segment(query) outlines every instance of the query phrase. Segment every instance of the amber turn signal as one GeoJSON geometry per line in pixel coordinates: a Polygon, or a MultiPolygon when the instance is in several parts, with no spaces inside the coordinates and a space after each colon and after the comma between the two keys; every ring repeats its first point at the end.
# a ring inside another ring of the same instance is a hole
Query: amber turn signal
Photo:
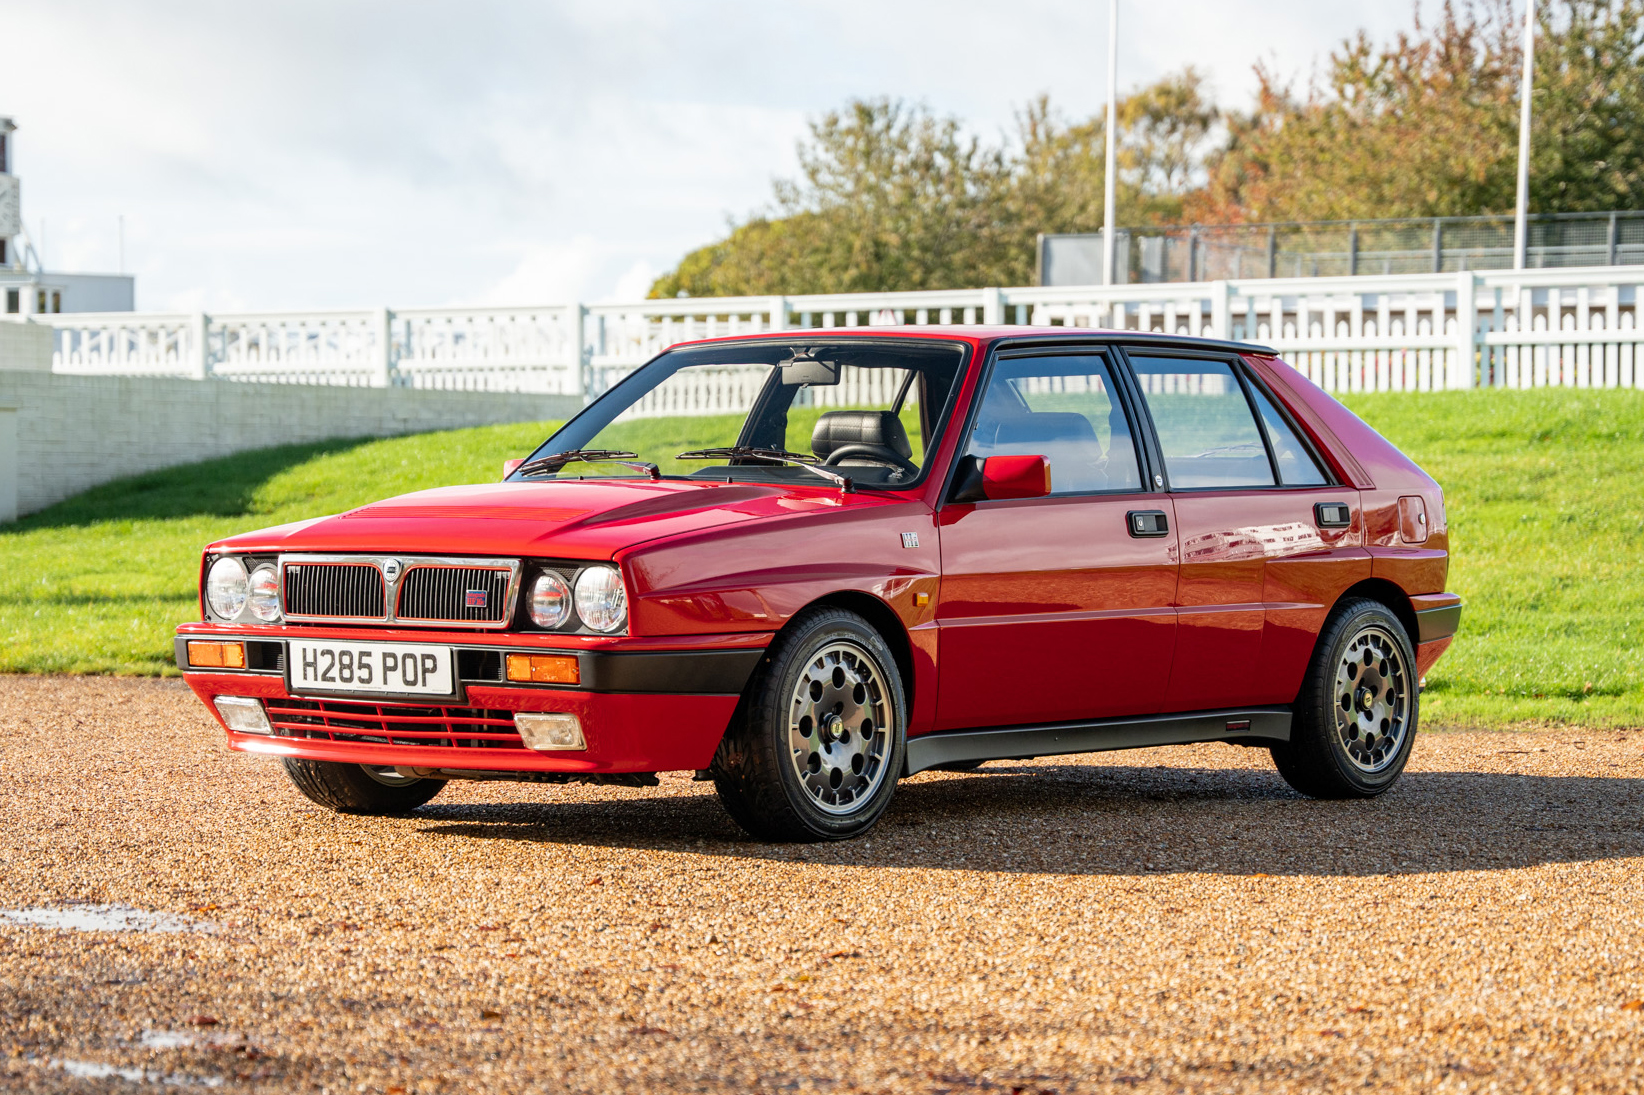
{"type": "Polygon", "coordinates": [[[243,643],[235,642],[190,641],[186,644],[189,667],[198,667],[244,669],[246,665],[245,647],[243,643]]]}
{"type": "Polygon", "coordinates": [[[571,655],[507,654],[506,659],[506,676],[509,681],[540,683],[579,684],[580,676],[578,659],[571,655]]]}

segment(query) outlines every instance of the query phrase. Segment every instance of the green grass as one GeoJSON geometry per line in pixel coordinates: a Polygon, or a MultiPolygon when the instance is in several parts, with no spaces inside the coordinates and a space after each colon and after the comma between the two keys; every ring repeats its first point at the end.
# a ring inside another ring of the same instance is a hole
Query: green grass
{"type": "Polygon", "coordinates": [[[1423,708],[1424,723],[1454,726],[1506,726],[1523,724],[1644,725],[1644,577],[1638,564],[1644,559],[1644,392],[1559,390],[1360,396],[1349,401],[1354,410],[1421,463],[1445,488],[1454,555],[1449,586],[1466,600],[1460,635],[1430,677],[1423,708]]]}
{"type": "Polygon", "coordinates": [[[148,474],[98,487],[14,524],[0,526],[0,672],[175,674],[170,637],[177,623],[198,618],[196,587],[200,552],[204,545],[225,535],[349,509],[391,494],[456,483],[496,481],[504,459],[526,454],[554,429],[552,423],[489,427],[376,441],[320,443],[266,450],[148,474]]]}
{"type": "MultiPolygon", "coordinates": [[[[1644,725],[1644,574],[1644,392],[1549,391],[1356,396],[1351,405],[1446,485],[1454,557],[1450,586],[1467,600],[1461,636],[1433,673],[1423,704],[1427,725],[1644,725]]],[[[138,477],[88,492],[0,531],[0,671],[171,674],[170,636],[175,623],[196,617],[195,581],[199,549],[221,535],[347,509],[395,493],[452,483],[495,481],[504,458],[526,454],[553,427],[541,424],[485,428],[380,441],[332,443],[271,450],[138,477]]],[[[734,422],[653,420],[622,425],[624,446],[648,454],[734,440],[734,422]]]]}

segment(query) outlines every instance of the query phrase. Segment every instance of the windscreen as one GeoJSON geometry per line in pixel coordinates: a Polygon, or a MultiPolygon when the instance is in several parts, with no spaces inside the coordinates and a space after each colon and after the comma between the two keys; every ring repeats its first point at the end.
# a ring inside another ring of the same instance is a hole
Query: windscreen
{"type": "Polygon", "coordinates": [[[694,478],[825,481],[807,467],[822,467],[862,485],[898,489],[921,480],[965,357],[963,345],[932,340],[867,339],[813,344],[798,337],[791,341],[723,344],[669,351],[627,377],[541,446],[515,476],[522,478],[609,478],[649,474],[634,463],[652,464],[664,475],[694,478]],[[569,459],[580,451],[588,459],[569,459]]]}

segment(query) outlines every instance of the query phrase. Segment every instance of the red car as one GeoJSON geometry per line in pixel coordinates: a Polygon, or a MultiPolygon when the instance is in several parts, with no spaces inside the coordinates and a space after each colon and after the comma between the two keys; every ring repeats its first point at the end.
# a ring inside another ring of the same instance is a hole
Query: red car
{"type": "Polygon", "coordinates": [[[1404,769],[1416,733],[1422,680],[1456,632],[1461,599],[1445,591],[1448,534],[1441,488],[1366,424],[1262,347],[1181,337],[1055,328],[963,326],[782,332],[677,345],[635,370],[492,484],[426,490],[332,516],[228,538],[203,552],[200,621],[179,627],[175,654],[190,686],[224,723],[230,748],[281,757],[292,782],[313,801],[342,812],[398,815],[429,801],[449,779],[652,784],[658,771],[694,770],[747,832],[767,840],[828,840],[863,833],[884,812],[901,777],[932,768],[970,769],[988,760],[1209,741],[1266,748],[1295,790],[1327,799],[1381,794],[1404,769]]]}

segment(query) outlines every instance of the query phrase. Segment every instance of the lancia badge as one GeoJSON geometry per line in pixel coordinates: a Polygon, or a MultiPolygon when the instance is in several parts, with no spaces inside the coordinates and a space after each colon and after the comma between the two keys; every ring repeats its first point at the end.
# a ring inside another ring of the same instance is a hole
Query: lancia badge
{"type": "Polygon", "coordinates": [[[390,582],[396,581],[401,573],[402,565],[399,559],[390,558],[383,561],[383,572],[386,579],[390,582]]]}
{"type": "Polygon", "coordinates": [[[909,549],[919,547],[919,540],[917,532],[905,532],[901,534],[902,547],[909,549]]]}

